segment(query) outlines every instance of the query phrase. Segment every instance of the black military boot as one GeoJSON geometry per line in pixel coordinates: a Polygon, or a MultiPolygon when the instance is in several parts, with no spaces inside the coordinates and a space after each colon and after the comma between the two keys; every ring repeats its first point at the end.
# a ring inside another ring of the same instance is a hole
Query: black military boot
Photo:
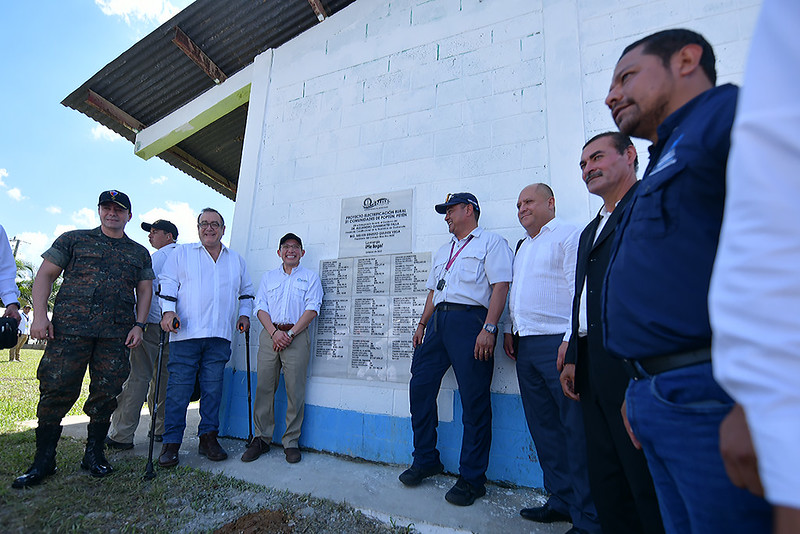
{"type": "Polygon", "coordinates": [[[89,471],[93,477],[100,478],[112,473],[113,469],[104,455],[104,445],[108,430],[110,426],[110,422],[90,422],[87,427],[87,440],[85,454],[81,462],[81,468],[89,471]]]}
{"type": "Polygon", "coordinates": [[[54,425],[39,425],[36,429],[36,452],[33,463],[29,469],[22,475],[14,480],[12,487],[17,489],[29,487],[39,484],[47,477],[55,473],[57,469],[55,461],[56,447],[61,434],[62,428],[60,425],[54,425]]]}

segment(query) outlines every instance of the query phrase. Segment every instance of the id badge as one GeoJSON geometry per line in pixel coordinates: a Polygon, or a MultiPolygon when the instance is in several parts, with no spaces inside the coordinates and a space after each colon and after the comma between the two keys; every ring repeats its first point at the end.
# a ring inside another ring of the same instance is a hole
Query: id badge
{"type": "Polygon", "coordinates": [[[437,286],[437,290],[442,291],[445,287],[446,283],[444,279],[445,278],[443,278],[439,280],[437,286]]]}

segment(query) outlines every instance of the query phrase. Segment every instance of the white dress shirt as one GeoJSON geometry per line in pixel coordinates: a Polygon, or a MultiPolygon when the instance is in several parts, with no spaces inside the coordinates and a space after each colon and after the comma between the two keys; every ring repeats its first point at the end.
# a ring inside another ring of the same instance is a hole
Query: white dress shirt
{"type": "Polygon", "coordinates": [[[30,335],[30,329],[31,323],[29,315],[26,315],[24,311],[20,309],[19,312],[20,318],[20,322],[18,326],[18,331],[23,335],[30,335]]]}
{"type": "Polygon", "coordinates": [[[509,310],[513,331],[521,336],[561,334],[567,342],[571,333],[571,307],[574,294],[576,259],[580,232],[577,227],[554,218],[544,226],[535,237],[526,236],[515,256],[513,267],[513,280],[509,294],[509,310]]]}
{"type": "Polygon", "coordinates": [[[159,278],[161,289],[161,312],[175,311],[181,322],[179,332],[170,334],[170,342],[192,339],[216,337],[230,341],[239,316],[251,316],[253,298],[239,298],[243,296],[253,296],[253,289],[244,260],[239,254],[223,246],[216,263],[200,242],[190,244],[178,245],[166,260],[159,278]],[[177,297],[177,302],[165,299],[165,296],[177,297]]]}
{"type": "MultiPolygon", "coordinates": [[[[588,335],[588,327],[587,306],[586,302],[587,294],[586,280],[584,278],[582,291],[579,303],[579,322],[578,333],[579,337],[584,337],[588,335]]],[[[593,244],[597,240],[608,220],[611,214],[606,208],[604,204],[599,213],[600,219],[593,238],[593,244]]]]}
{"type": "Polygon", "coordinates": [[[323,289],[318,275],[312,271],[299,265],[292,270],[291,274],[287,274],[282,265],[268,272],[263,275],[256,297],[255,304],[256,311],[263,310],[269,314],[273,324],[294,324],[306,310],[312,310],[319,313],[323,295],[323,289]]]}
{"type": "Polygon", "coordinates": [[[800,78],[800,41],[797,37],[797,27],[800,22],[800,2],[765,0],[755,31],[732,134],[732,147],[728,162],[727,191],[722,230],[712,279],[709,306],[711,323],[714,334],[712,343],[714,376],[731,396],[744,407],[758,459],[758,467],[766,498],[773,504],[800,509],[800,322],[800,231],[798,227],[798,203],[800,188],[797,171],[800,166],[800,100],[796,97],[800,78]]]}
{"type": "Polygon", "coordinates": [[[12,303],[17,303],[19,298],[19,291],[16,282],[16,264],[7,235],[1,224],[0,227],[0,299],[6,307],[12,303]]]}
{"type": "Polygon", "coordinates": [[[491,285],[501,282],[510,282],[512,277],[513,254],[506,240],[497,234],[485,230],[478,225],[470,234],[474,237],[467,243],[469,236],[460,241],[454,236],[436,252],[426,286],[430,290],[434,291],[433,304],[437,305],[443,302],[481,306],[488,308],[492,292],[491,285]],[[456,256],[449,270],[445,269],[452,256],[456,256]],[[445,280],[444,289],[438,290],[439,280],[445,280]]]}
{"type": "Polygon", "coordinates": [[[152,265],[156,278],[153,284],[153,293],[150,310],[146,322],[149,323],[159,323],[161,319],[161,309],[160,300],[156,294],[159,284],[158,278],[162,270],[167,258],[170,254],[178,245],[174,243],[170,243],[154,252],[151,257],[152,265]]]}

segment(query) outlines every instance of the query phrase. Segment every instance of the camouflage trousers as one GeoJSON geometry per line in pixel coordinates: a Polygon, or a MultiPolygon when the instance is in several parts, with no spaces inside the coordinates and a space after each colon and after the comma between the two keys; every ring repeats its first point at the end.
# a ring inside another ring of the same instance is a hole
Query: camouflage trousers
{"type": "Polygon", "coordinates": [[[49,340],[37,371],[37,377],[40,382],[40,398],[37,410],[39,425],[60,425],[63,418],[79,398],[83,379],[88,365],[90,376],[89,394],[82,410],[90,417],[91,422],[108,422],[117,405],[116,398],[129,374],[130,366],[127,347],[124,346],[125,338],[100,338],[59,334],[56,339],[49,340]]]}

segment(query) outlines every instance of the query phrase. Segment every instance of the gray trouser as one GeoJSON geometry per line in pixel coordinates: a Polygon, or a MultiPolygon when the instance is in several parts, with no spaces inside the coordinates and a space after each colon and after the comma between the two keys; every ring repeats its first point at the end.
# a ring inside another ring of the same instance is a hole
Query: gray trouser
{"type": "Polygon", "coordinates": [[[276,353],[273,349],[273,343],[267,331],[263,329],[259,338],[257,378],[257,385],[254,406],[254,416],[255,436],[262,437],[266,442],[271,442],[275,427],[274,416],[274,397],[278,386],[281,368],[283,370],[287,396],[286,430],[281,441],[285,448],[297,447],[304,414],[304,404],[306,377],[310,354],[310,338],[307,329],[297,335],[287,349],[276,353]]]}
{"type": "MultiPolygon", "coordinates": [[[[117,409],[112,413],[109,437],[115,441],[123,443],[132,443],[135,431],[138,425],[140,414],[143,405],[146,399],[152,416],[152,403],[155,392],[155,376],[158,354],[161,329],[158,323],[148,323],[145,329],[142,342],[139,346],[130,350],[130,374],[123,386],[122,391],[117,398],[117,409]]],[[[162,370],[159,395],[159,408],[156,420],[156,436],[164,433],[164,402],[166,398],[168,347],[168,343],[165,343],[163,355],[162,370]]]]}

